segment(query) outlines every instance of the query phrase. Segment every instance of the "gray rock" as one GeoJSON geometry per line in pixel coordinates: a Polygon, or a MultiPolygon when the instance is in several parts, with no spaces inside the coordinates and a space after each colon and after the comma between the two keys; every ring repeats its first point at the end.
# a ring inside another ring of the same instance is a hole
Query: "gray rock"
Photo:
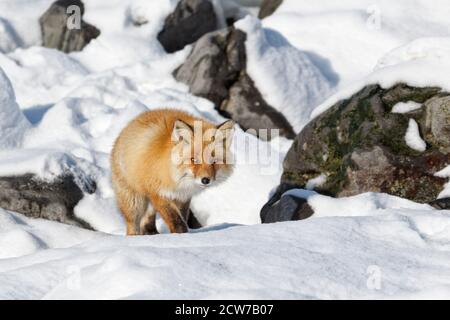
{"type": "Polygon", "coordinates": [[[84,186],[86,190],[82,190],[75,181],[74,177],[68,174],[57,178],[51,182],[43,181],[30,174],[25,175],[8,177],[0,177],[0,207],[4,209],[14,211],[23,214],[28,217],[35,218],[42,218],[80,227],[89,229],[93,229],[89,224],[75,216],[73,210],[76,205],[83,197],[83,191],[91,193],[95,192],[96,187],[94,182],[84,186]]]}
{"type": "Polygon", "coordinates": [[[81,20],[80,28],[71,29],[68,25],[69,16],[73,13],[67,14],[67,8],[71,6],[77,6],[80,8],[81,18],[84,13],[84,5],[82,1],[78,0],[58,0],[52,4],[48,10],[43,14],[39,20],[41,28],[43,45],[44,47],[57,49],[64,52],[81,51],[91,40],[96,38],[100,35],[100,31],[96,27],[81,20]]]}
{"type": "Polygon", "coordinates": [[[185,63],[174,72],[175,79],[188,85],[192,94],[206,98],[213,102],[221,114],[234,120],[245,130],[250,129],[280,129],[280,135],[290,138],[296,137],[293,128],[283,115],[265,101],[246,72],[246,57],[245,44],[246,36],[244,32],[232,28],[228,28],[205,35],[196,42],[192,51],[185,63]]]}
{"type": "Polygon", "coordinates": [[[445,96],[433,98],[426,102],[425,106],[426,110],[425,125],[425,135],[427,136],[428,140],[432,140],[434,144],[442,150],[446,152],[450,152],[450,96],[445,96]]]}
{"type": "Polygon", "coordinates": [[[258,15],[259,18],[262,19],[273,14],[280,5],[282,4],[283,0],[264,0],[261,5],[260,8],[258,15]]]}
{"type": "Polygon", "coordinates": [[[450,94],[443,92],[438,88],[413,88],[402,83],[391,88],[384,89],[377,85],[368,86],[348,99],[340,101],[308,124],[296,138],[284,161],[284,170],[281,182],[292,184],[303,189],[309,180],[323,174],[327,176],[326,183],[317,187],[316,191],[334,196],[350,196],[365,192],[382,192],[425,203],[435,200],[448,180],[433,175],[450,164],[450,155],[448,151],[449,124],[448,120],[448,104],[450,94]],[[415,119],[420,127],[420,131],[427,144],[427,149],[424,153],[413,150],[406,143],[404,138],[410,118],[415,119]],[[397,102],[414,101],[424,104],[422,109],[406,114],[391,113],[392,108],[397,102]]]}
{"type": "Polygon", "coordinates": [[[170,53],[183,49],[187,45],[193,43],[208,32],[217,30],[218,26],[218,20],[212,4],[209,0],[181,0],[178,4],[174,12],[167,17],[162,31],[158,35],[158,39],[166,51],[170,53]]]}
{"type": "Polygon", "coordinates": [[[280,186],[276,192],[269,201],[261,210],[260,215],[262,223],[271,223],[288,221],[301,220],[311,217],[314,213],[313,209],[308,204],[306,199],[295,197],[291,195],[282,195],[287,191],[296,187],[285,184],[280,186]]]}
{"type": "Polygon", "coordinates": [[[439,210],[450,210],[450,198],[444,198],[442,199],[438,199],[431,202],[430,205],[439,210]]]}

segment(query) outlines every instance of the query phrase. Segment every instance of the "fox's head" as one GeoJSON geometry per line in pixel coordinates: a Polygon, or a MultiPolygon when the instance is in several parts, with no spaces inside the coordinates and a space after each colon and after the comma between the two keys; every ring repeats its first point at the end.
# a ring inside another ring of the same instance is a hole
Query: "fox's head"
{"type": "Polygon", "coordinates": [[[198,120],[191,124],[186,123],[182,120],[175,120],[172,133],[173,148],[172,151],[172,160],[176,170],[175,179],[179,184],[206,187],[216,184],[224,180],[231,175],[233,166],[233,157],[230,148],[234,131],[234,122],[230,120],[216,126],[206,122],[198,120]]]}

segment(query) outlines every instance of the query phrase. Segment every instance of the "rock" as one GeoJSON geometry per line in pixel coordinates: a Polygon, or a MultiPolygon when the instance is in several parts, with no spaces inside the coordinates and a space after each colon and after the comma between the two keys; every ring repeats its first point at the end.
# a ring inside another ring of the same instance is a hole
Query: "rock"
{"type": "Polygon", "coordinates": [[[166,51],[170,53],[183,49],[187,45],[193,43],[207,33],[218,29],[218,20],[212,3],[208,0],[181,0],[176,7],[174,12],[166,18],[163,29],[158,35],[158,39],[166,51]]]}
{"type": "Polygon", "coordinates": [[[194,213],[193,213],[191,209],[190,212],[187,223],[189,228],[192,229],[198,229],[203,227],[196,217],[194,213]]]}
{"type": "MultiPolygon", "coordinates": [[[[68,174],[61,176],[50,182],[43,181],[30,174],[20,176],[4,177],[0,177],[0,207],[4,209],[14,211],[23,214],[28,217],[35,218],[41,218],[89,229],[93,229],[90,225],[84,221],[75,217],[73,210],[76,205],[83,197],[83,192],[75,182],[74,177],[68,174]]],[[[93,182],[89,187],[88,192],[93,193],[96,187],[93,182]]]]}
{"type": "Polygon", "coordinates": [[[443,151],[450,152],[450,96],[445,96],[443,97],[435,97],[426,102],[425,133],[429,141],[430,140],[443,151]]]}
{"type": "Polygon", "coordinates": [[[261,5],[260,8],[258,15],[258,18],[262,19],[273,14],[280,5],[282,4],[283,0],[264,0],[261,5]]]}
{"type": "Polygon", "coordinates": [[[91,40],[96,38],[100,35],[100,31],[94,26],[83,21],[82,17],[84,13],[84,5],[82,1],[78,0],[58,0],[52,4],[48,10],[43,14],[39,20],[41,28],[42,38],[44,47],[57,49],[67,53],[69,52],[82,50],[91,40]],[[79,28],[72,28],[71,23],[77,20],[76,13],[71,11],[67,12],[70,6],[77,6],[81,15],[79,18],[79,28]]]}
{"type": "Polygon", "coordinates": [[[295,187],[287,184],[282,184],[278,189],[266,205],[265,204],[260,213],[261,221],[263,223],[271,223],[306,219],[312,216],[314,212],[307,202],[307,200],[289,195],[282,195],[287,191],[295,187]]]}
{"type": "Polygon", "coordinates": [[[418,202],[427,203],[436,199],[447,180],[433,175],[450,164],[450,155],[448,151],[448,125],[444,119],[448,119],[448,104],[450,94],[443,92],[438,88],[416,88],[400,84],[388,89],[383,89],[377,85],[368,86],[348,99],[340,101],[308,124],[296,138],[284,161],[284,170],[281,181],[304,189],[309,180],[321,175],[327,176],[326,182],[315,188],[316,191],[333,196],[349,196],[367,192],[382,192],[402,197],[418,202]],[[408,147],[404,139],[410,118],[414,118],[419,125],[421,134],[427,145],[426,152],[418,152],[408,147]],[[405,114],[391,113],[392,108],[397,102],[413,101],[424,104],[422,109],[405,114]]]}
{"type": "Polygon", "coordinates": [[[439,210],[450,210],[450,198],[444,198],[442,199],[438,199],[431,202],[430,205],[439,210]]]}
{"type": "Polygon", "coordinates": [[[196,42],[191,53],[183,65],[174,71],[174,75],[177,80],[188,85],[192,94],[206,98],[213,102],[221,114],[234,120],[245,130],[250,129],[280,129],[280,135],[293,139],[295,135],[293,128],[283,115],[266,102],[246,72],[246,56],[245,45],[246,33],[231,27],[205,35],[196,42]]]}

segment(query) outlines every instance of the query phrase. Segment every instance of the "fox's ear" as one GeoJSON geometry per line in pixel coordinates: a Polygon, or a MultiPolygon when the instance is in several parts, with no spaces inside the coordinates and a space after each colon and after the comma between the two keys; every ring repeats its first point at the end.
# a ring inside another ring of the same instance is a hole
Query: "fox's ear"
{"type": "Polygon", "coordinates": [[[172,141],[177,142],[183,141],[187,143],[190,143],[192,139],[193,131],[192,127],[190,125],[183,121],[178,119],[174,123],[174,125],[172,133],[172,141]]]}
{"type": "Polygon", "coordinates": [[[226,147],[228,147],[231,145],[232,139],[234,132],[234,127],[235,123],[231,120],[228,120],[218,126],[217,129],[216,137],[216,141],[220,141],[221,140],[225,142],[226,147]]]}

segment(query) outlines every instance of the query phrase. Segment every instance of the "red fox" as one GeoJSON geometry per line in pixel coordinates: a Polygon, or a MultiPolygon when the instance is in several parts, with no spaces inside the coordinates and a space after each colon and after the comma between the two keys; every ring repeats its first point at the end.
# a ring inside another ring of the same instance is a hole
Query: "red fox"
{"type": "Polygon", "coordinates": [[[160,109],[143,113],[129,123],[125,129],[121,132],[114,145],[111,156],[112,182],[118,205],[127,223],[127,235],[138,235],[157,234],[155,216],[158,211],[172,233],[183,233],[188,231],[187,223],[191,198],[202,190],[223,181],[232,174],[233,167],[230,149],[233,133],[234,123],[230,120],[217,126],[207,121],[177,110],[160,109]]]}

